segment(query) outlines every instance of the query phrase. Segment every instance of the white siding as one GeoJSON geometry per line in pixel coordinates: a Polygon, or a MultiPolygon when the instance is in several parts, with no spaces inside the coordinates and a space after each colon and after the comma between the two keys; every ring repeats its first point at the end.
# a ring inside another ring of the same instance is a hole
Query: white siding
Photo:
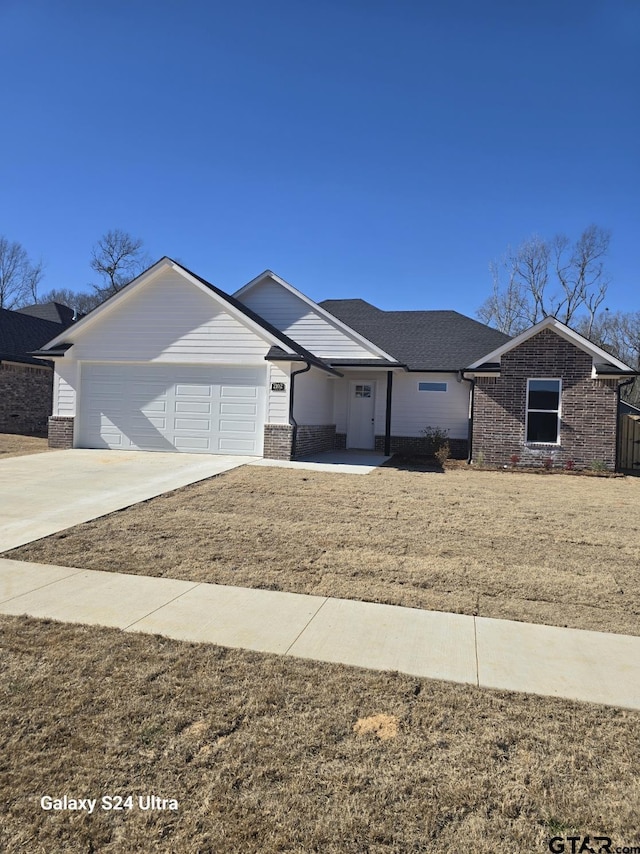
{"type": "Polygon", "coordinates": [[[57,359],[55,363],[53,403],[53,415],[69,417],[75,416],[76,412],[76,405],[78,373],[78,366],[75,361],[67,362],[63,359],[57,359]]]}
{"type": "MultiPolygon", "coordinates": [[[[468,431],[469,397],[469,382],[457,382],[457,375],[446,373],[438,374],[394,372],[393,380],[391,433],[395,436],[418,437],[427,426],[438,427],[448,430],[450,438],[467,439],[468,431]],[[418,392],[418,382],[447,382],[447,392],[418,392]]],[[[347,374],[336,382],[334,401],[336,430],[340,433],[347,433],[349,381],[376,381],[375,416],[375,435],[384,435],[386,414],[386,375],[368,373],[347,374]]]]}
{"type": "Polygon", "coordinates": [[[396,373],[393,380],[392,435],[399,436],[419,436],[424,428],[428,426],[446,429],[450,438],[467,439],[468,431],[469,399],[469,382],[457,382],[457,374],[396,373]],[[447,392],[418,391],[418,382],[447,382],[447,392]]]}
{"type": "Polygon", "coordinates": [[[295,378],[294,399],[294,417],[299,425],[325,425],[333,423],[333,396],[336,380],[332,379],[325,373],[312,367],[311,371],[299,375],[295,378]]]}
{"type": "Polygon", "coordinates": [[[348,411],[348,404],[350,389],[350,382],[354,381],[371,383],[375,383],[375,435],[381,435],[385,434],[386,414],[386,373],[353,373],[345,372],[344,378],[335,381],[334,404],[334,415],[337,433],[347,433],[348,411]]]}
{"type": "Polygon", "coordinates": [[[268,381],[267,390],[267,422],[271,424],[289,424],[290,365],[286,364],[269,363],[268,381]],[[271,391],[271,383],[285,383],[285,392],[277,392],[271,391]]]}
{"type": "Polygon", "coordinates": [[[262,363],[270,344],[256,332],[226,311],[224,303],[213,294],[204,293],[175,271],[167,270],[144,285],[103,317],[87,327],[69,335],[67,340],[76,341],[74,357],[79,360],[104,361],[155,361],[198,364],[215,362],[255,364],[262,363]]]}
{"type": "Polygon", "coordinates": [[[267,279],[252,288],[240,298],[242,302],[274,326],[320,358],[379,358],[378,354],[367,348],[311,308],[308,304],[273,280],[267,279]]]}

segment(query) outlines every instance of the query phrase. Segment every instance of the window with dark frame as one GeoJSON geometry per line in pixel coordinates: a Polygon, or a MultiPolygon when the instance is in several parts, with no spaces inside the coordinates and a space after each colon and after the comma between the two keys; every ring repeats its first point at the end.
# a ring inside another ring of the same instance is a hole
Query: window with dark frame
{"type": "Polygon", "coordinates": [[[526,441],[532,443],[558,444],[560,437],[560,414],[561,380],[557,379],[529,379],[527,386],[526,441]]]}
{"type": "Polygon", "coordinates": [[[423,392],[423,391],[446,392],[447,390],[447,382],[418,382],[418,391],[423,392]]]}

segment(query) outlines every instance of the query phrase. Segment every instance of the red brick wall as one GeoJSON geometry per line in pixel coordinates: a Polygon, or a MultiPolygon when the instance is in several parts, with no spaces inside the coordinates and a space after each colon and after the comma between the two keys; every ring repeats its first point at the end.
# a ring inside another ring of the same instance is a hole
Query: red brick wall
{"type": "Polygon", "coordinates": [[[512,454],[520,457],[520,465],[543,465],[545,459],[551,459],[554,466],[564,466],[570,459],[577,468],[588,468],[595,462],[602,463],[609,469],[615,469],[616,452],[617,380],[595,380],[591,378],[593,358],[547,328],[501,357],[501,376],[494,378],[477,378],[475,391],[473,430],[473,460],[484,457],[484,462],[491,465],[509,465],[512,454]],[[560,445],[527,444],[525,439],[526,392],[528,378],[561,378],[562,385],[560,445]]]}
{"type": "Polygon", "coordinates": [[[19,433],[46,433],[47,420],[52,410],[53,372],[51,368],[43,366],[22,365],[8,362],[0,362],[0,432],[19,433]]]}

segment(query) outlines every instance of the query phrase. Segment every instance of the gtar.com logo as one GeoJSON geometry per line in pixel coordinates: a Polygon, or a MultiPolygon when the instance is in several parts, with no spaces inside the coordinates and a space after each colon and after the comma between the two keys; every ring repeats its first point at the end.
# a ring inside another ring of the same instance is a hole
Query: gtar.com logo
{"type": "Polygon", "coordinates": [[[640,854],[640,847],[621,846],[614,848],[611,838],[606,836],[590,836],[555,836],[549,840],[549,851],[553,854],[640,854]]]}

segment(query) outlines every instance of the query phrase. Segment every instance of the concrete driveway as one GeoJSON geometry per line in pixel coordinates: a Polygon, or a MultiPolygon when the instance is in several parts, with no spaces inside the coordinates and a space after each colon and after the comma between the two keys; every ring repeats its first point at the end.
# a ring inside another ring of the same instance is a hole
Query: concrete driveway
{"type": "Polygon", "coordinates": [[[0,462],[0,553],[73,526],[254,461],[256,457],[173,453],[127,452],[75,449],[11,458],[0,462]]]}

